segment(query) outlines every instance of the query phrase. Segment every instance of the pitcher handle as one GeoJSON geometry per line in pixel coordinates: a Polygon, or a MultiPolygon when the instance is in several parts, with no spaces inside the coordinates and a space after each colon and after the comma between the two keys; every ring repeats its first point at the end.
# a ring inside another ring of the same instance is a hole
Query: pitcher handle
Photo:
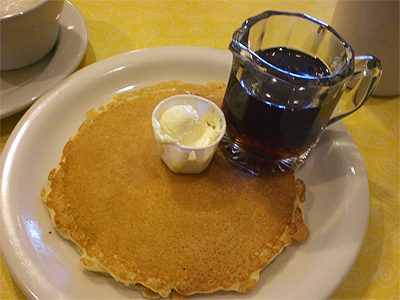
{"type": "Polygon", "coordinates": [[[339,113],[335,116],[331,118],[327,125],[328,126],[358,110],[368,99],[371,96],[379,82],[382,72],[380,60],[372,56],[355,56],[355,67],[354,74],[348,84],[353,87],[345,90],[339,102],[339,113]],[[342,106],[344,106],[342,110],[342,106]]]}

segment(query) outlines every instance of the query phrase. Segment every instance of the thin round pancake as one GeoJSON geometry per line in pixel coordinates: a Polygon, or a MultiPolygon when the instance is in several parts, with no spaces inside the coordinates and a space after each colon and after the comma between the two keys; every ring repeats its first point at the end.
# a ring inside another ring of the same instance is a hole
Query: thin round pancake
{"type": "Polygon", "coordinates": [[[78,132],[65,146],[60,166],[49,174],[49,184],[42,192],[43,200],[51,213],[52,221],[62,236],[73,241],[79,248],[83,265],[90,270],[107,273],[128,286],[140,288],[146,297],[167,297],[173,290],[182,295],[213,292],[219,290],[231,290],[246,292],[254,288],[259,278],[259,272],[271,262],[294,238],[301,241],[307,238],[308,232],[303,220],[301,207],[305,200],[305,184],[292,174],[267,177],[255,177],[231,166],[218,150],[208,169],[197,175],[175,174],[168,169],[158,156],[158,152],[151,125],[151,115],[154,108],[160,101],[175,94],[191,93],[206,97],[220,105],[225,89],[225,83],[213,82],[206,85],[188,84],[172,81],[117,96],[107,107],[101,107],[98,112],[91,110],[78,132]]]}

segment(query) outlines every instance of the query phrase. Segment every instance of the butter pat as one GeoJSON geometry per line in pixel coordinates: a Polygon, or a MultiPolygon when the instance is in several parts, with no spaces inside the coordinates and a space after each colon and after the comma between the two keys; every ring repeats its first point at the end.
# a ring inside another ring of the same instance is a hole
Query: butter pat
{"type": "Polygon", "coordinates": [[[207,111],[205,115],[201,118],[196,110],[190,105],[176,105],[166,110],[162,115],[160,121],[161,131],[163,136],[159,137],[166,143],[178,144],[191,147],[202,147],[207,146],[214,142],[219,136],[221,132],[221,122],[218,117],[207,111]]]}
{"type": "Polygon", "coordinates": [[[155,109],[152,116],[152,123],[155,139],[158,145],[159,155],[161,158],[173,172],[180,173],[199,173],[207,167],[213,156],[219,142],[222,138],[226,129],[226,122],[223,112],[212,101],[198,96],[187,94],[170,97],[161,102],[155,109]]]}

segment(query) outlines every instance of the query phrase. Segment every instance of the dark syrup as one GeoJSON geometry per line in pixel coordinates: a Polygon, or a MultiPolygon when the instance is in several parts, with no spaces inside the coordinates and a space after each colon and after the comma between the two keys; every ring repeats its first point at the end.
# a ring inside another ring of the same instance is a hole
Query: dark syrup
{"type": "MultiPolygon", "coordinates": [[[[237,79],[235,74],[231,73],[222,107],[227,121],[227,135],[232,143],[260,158],[268,160],[279,160],[298,156],[308,150],[317,139],[325,126],[334,108],[332,105],[304,109],[310,103],[310,99],[295,98],[299,101],[295,108],[271,104],[275,103],[286,103],[288,99],[282,99],[288,95],[281,93],[271,93],[274,97],[269,101],[260,100],[250,95],[237,79]]],[[[262,59],[283,70],[305,77],[319,77],[329,75],[329,70],[323,62],[302,52],[285,48],[273,48],[261,51],[257,53],[262,59]]],[[[269,90],[263,90],[264,95],[269,90]]],[[[304,96],[310,95],[304,92],[304,96]]]]}

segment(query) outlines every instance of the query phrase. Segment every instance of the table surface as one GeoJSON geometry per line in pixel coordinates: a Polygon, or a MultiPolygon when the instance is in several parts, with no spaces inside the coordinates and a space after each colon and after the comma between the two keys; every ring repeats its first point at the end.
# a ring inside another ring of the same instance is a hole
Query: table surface
{"type": "MultiPolygon", "coordinates": [[[[332,18],[336,1],[291,1],[287,0],[263,1],[248,0],[180,1],[171,0],[159,1],[85,0],[70,1],[81,11],[87,23],[89,35],[89,42],[85,57],[78,69],[117,54],[137,49],[160,46],[175,45],[202,46],[226,50],[233,32],[247,18],[269,9],[302,12],[329,23],[332,18]]],[[[344,123],[354,138],[365,162],[370,187],[371,205],[369,225],[364,244],[360,254],[354,266],[343,283],[332,297],[336,299],[400,299],[400,273],[399,176],[399,96],[392,97],[373,97],[359,110],[345,119],[344,123]]],[[[16,284],[2,258],[0,257],[1,270],[0,291],[0,299],[27,299],[16,284]]],[[[25,111],[1,120],[1,151],[12,130],[25,111]]]]}

